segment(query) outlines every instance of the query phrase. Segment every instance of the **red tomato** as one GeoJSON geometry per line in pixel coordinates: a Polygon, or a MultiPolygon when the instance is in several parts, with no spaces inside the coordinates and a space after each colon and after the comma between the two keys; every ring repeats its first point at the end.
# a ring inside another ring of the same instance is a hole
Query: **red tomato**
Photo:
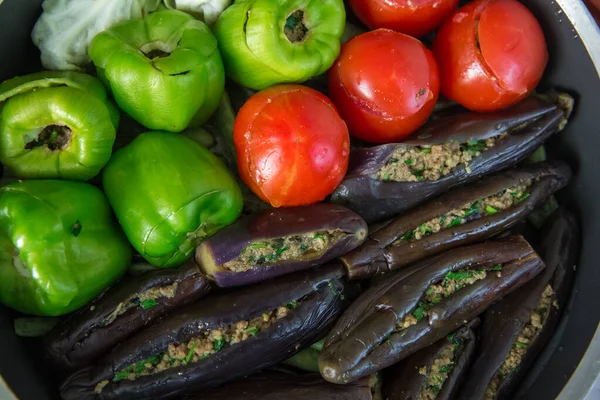
{"type": "Polygon", "coordinates": [[[418,40],[407,35],[385,29],[380,29],[359,35],[348,42],[342,47],[340,56],[330,71],[329,80],[330,94],[353,135],[366,141],[380,143],[395,142],[409,135],[422,125],[431,113],[437,100],[440,86],[438,68],[432,53],[418,40]]]}
{"type": "Polygon", "coordinates": [[[275,207],[309,205],[322,200],[337,187],[345,175],[348,165],[350,143],[348,130],[332,102],[326,96],[315,90],[299,85],[278,85],[259,92],[251,97],[240,110],[234,124],[234,140],[238,157],[238,165],[241,178],[259,197],[275,207]]]}
{"type": "Polygon", "coordinates": [[[527,96],[538,84],[543,74],[548,58],[546,44],[542,30],[537,20],[527,8],[516,0],[481,0],[469,4],[458,10],[440,29],[434,42],[434,52],[439,65],[442,83],[441,91],[443,95],[474,111],[487,112],[496,111],[512,105],[527,96]]]}
{"type": "Polygon", "coordinates": [[[350,0],[350,4],[357,17],[371,29],[386,28],[417,37],[423,36],[433,31],[443,23],[446,18],[450,16],[458,4],[459,0],[350,0]]]}

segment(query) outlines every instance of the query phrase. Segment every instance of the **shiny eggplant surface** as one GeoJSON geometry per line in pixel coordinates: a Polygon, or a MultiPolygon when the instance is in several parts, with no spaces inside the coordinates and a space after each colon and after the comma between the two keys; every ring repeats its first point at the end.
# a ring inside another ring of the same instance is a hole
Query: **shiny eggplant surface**
{"type": "Polygon", "coordinates": [[[330,265],[318,269],[302,272],[232,292],[224,292],[182,309],[125,341],[94,365],[77,371],[62,384],[61,393],[63,400],[86,399],[157,399],[183,394],[191,390],[218,384],[256,372],[286,359],[301,349],[310,345],[323,336],[356,294],[357,287],[340,280],[344,273],[343,266],[330,265]]]}
{"type": "Polygon", "coordinates": [[[422,261],[392,275],[386,280],[382,280],[363,293],[343,315],[327,338],[319,359],[319,367],[323,378],[334,383],[348,383],[390,366],[439,340],[488,308],[492,303],[526,283],[544,269],[544,263],[521,235],[506,238],[454,249],[422,261]]]}
{"type": "Polygon", "coordinates": [[[479,325],[479,319],[475,319],[451,334],[432,345],[416,353],[385,371],[383,394],[386,400],[426,399],[445,400],[451,399],[464,380],[475,355],[476,343],[476,336],[474,329],[479,325]]]}
{"type": "Polygon", "coordinates": [[[574,276],[574,268],[579,250],[579,231],[577,223],[573,215],[564,209],[559,209],[551,216],[542,229],[543,235],[540,246],[540,255],[546,263],[546,268],[543,273],[487,310],[483,316],[480,352],[469,374],[469,378],[457,398],[466,400],[479,398],[492,399],[511,399],[515,389],[539,353],[553,334],[561,313],[565,308],[574,276]]]}
{"type": "Polygon", "coordinates": [[[204,390],[184,398],[184,400],[375,400],[372,395],[369,380],[365,379],[349,385],[336,385],[325,381],[319,375],[311,374],[300,374],[283,370],[270,370],[236,381],[232,382],[219,388],[204,390]]]}
{"type": "Polygon", "coordinates": [[[400,143],[382,145],[368,148],[355,148],[351,153],[349,170],[344,180],[331,197],[331,202],[344,205],[358,213],[369,223],[389,218],[412,208],[430,198],[446,191],[455,186],[473,182],[484,176],[513,166],[533,152],[565,124],[566,112],[558,106],[536,97],[530,97],[509,109],[497,113],[481,114],[470,112],[449,115],[429,122],[413,135],[416,139],[400,143]],[[391,181],[377,176],[380,170],[394,161],[393,156],[396,151],[422,150],[435,145],[457,143],[468,145],[474,141],[477,145],[493,138],[499,138],[493,146],[482,151],[467,164],[460,163],[446,174],[434,180],[423,179],[415,181],[391,181]]]}
{"type": "Polygon", "coordinates": [[[471,185],[457,188],[441,196],[398,217],[374,232],[370,233],[366,242],[355,250],[343,256],[341,260],[347,268],[349,279],[367,278],[374,275],[403,267],[424,258],[452,248],[485,240],[513,226],[528,215],[553,193],[567,185],[571,177],[572,171],[565,163],[557,161],[539,163],[503,172],[483,179],[471,185]]]}
{"type": "Polygon", "coordinates": [[[242,219],[203,242],[196,251],[196,260],[203,270],[218,286],[225,287],[245,285],[323,264],[352,250],[365,240],[367,233],[367,225],[357,214],[342,206],[322,203],[310,206],[275,209],[242,219]]]}
{"type": "Polygon", "coordinates": [[[105,292],[86,307],[73,314],[64,320],[45,337],[45,346],[46,356],[52,364],[61,369],[76,369],[92,363],[96,359],[104,354],[117,344],[166,314],[203,297],[210,291],[210,282],[192,261],[177,269],[152,271],[138,276],[125,278],[119,283],[105,292]]]}

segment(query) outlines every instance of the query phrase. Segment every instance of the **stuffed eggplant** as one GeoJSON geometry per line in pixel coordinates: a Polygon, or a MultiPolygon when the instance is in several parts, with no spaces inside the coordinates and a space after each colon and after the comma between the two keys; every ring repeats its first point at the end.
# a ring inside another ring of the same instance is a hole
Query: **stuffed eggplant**
{"type": "Polygon", "coordinates": [[[457,188],[437,198],[402,215],[370,235],[363,245],[340,258],[348,270],[349,279],[365,278],[402,267],[424,258],[458,246],[485,240],[513,226],[529,214],[549,196],[566,185],[571,178],[571,170],[565,163],[558,161],[540,163],[503,172],[486,178],[468,186],[457,188]]]}
{"type": "Polygon", "coordinates": [[[253,373],[284,360],[322,337],[356,293],[357,288],[340,280],[344,273],[343,266],[330,265],[314,270],[306,271],[235,291],[222,293],[182,309],[125,341],[94,365],[75,372],[62,384],[61,393],[63,400],[107,399],[155,399],[179,395],[191,389],[212,386],[253,373]]]}
{"type": "Polygon", "coordinates": [[[439,400],[447,400],[452,398],[454,394],[465,378],[475,353],[476,337],[474,330],[479,324],[479,319],[475,319],[451,334],[432,345],[414,354],[386,371],[384,381],[383,392],[385,400],[404,400],[408,399],[439,400]]]}
{"type": "Polygon", "coordinates": [[[305,207],[298,207],[269,210],[255,216],[247,217],[228,227],[202,243],[196,251],[196,260],[206,274],[221,287],[237,286],[256,282],[323,264],[355,248],[365,240],[367,235],[367,225],[358,215],[342,206],[323,203],[305,207]]]}
{"type": "Polygon", "coordinates": [[[178,269],[153,271],[139,276],[124,278],[121,282],[104,293],[86,307],[73,314],[46,335],[45,340],[46,357],[52,364],[60,369],[75,369],[91,363],[99,356],[103,355],[117,344],[167,313],[199,299],[206,295],[211,288],[208,280],[192,261],[178,269]]]}
{"type": "Polygon", "coordinates": [[[184,400],[308,400],[377,400],[377,396],[372,392],[376,390],[373,379],[364,379],[350,385],[335,385],[325,381],[318,375],[312,374],[300,374],[289,370],[277,369],[263,372],[228,384],[214,389],[204,390],[195,394],[185,397],[184,400]]]}
{"type": "Polygon", "coordinates": [[[490,400],[513,398],[513,392],[541,350],[554,333],[561,312],[565,309],[574,274],[574,268],[579,248],[579,232],[575,218],[567,211],[560,209],[552,215],[543,228],[543,235],[540,247],[540,254],[547,266],[545,271],[532,281],[493,306],[484,314],[481,337],[481,350],[469,374],[469,379],[461,390],[458,399],[472,399],[479,398],[490,400]]]}
{"type": "Polygon", "coordinates": [[[415,139],[402,142],[352,150],[349,169],[345,179],[331,196],[331,202],[344,205],[358,213],[369,223],[385,219],[410,209],[429,198],[442,193],[455,186],[473,182],[483,176],[513,166],[533,152],[547,139],[564,125],[567,113],[558,106],[536,97],[530,97],[509,109],[497,113],[481,114],[470,112],[451,114],[429,122],[413,135],[415,139]]]}
{"type": "Polygon", "coordinates": [[[403,270],[376,284],[363,293],[340,319],[327,338],[319,359],[319,369],[324,378],[333,383],[348,383],[390,366],[439,340],[482,312],[496,300],[521,286],[543,270],[544,264],[526,240],[519,236],[507,238],[455,249],[432,257],[403,270]]]}

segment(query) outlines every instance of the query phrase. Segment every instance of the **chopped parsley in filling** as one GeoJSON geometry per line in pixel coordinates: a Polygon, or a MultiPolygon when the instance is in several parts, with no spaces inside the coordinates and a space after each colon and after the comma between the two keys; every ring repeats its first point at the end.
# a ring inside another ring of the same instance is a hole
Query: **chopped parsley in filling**
{"type": "Polygon", "coordinates": [[[454,367],[456,354],[463,342],[463,339],[454,334],[447,336],[449,343],[434,361],[430,367],[424,366],[419,369],[419,373],[425,376],[425,379],[418,396],[418,400],[432,400],[436,399],[444,384],[448,378],[454,367]]]}
{"type": "MultiPolygon", "coordinates": [[[[165,350],[146,359],[130,365],[119,371],[113,376],[112,381],[117,382],[124,380],[134,380],[140,377],[156,374],[169,369],[200,361],[228,347],[244,341],[254,336],[273,325],[277,321],[286,317],[299,306],[301,299],[264,313],[260,316],[252,319],[238,322],[221,328],[208,331],[185,342],[169,344],[165,350]]],[[[102,381],[96,386],[96,393],[100,391],[110,382],[102,381]]]]}
{"type": "Polygon", "coordinates": [[[138,306],[145,310],[152,308],[158,305],[161,298],[173,298],[177,291],[178,283],[176,282],[170,285],[161,287],[154,287],[139,294],[135,294],[125,301],[118,304],[114,311],[101,321],[99,325],[103,327],[107,326],[114,322],[119,316],[131,309],[138,306]]]}
{"type": "Polygon", "coordinates": [[[494,376],[487,388],[485,394],[485,400],[493,400],[497,397],[498,391],[504,380],[510,376],[519,366],[528,348],[535,340],[541,331],[552,307],[559,308],[555,298],[555,293],[550,285],[547,285],[542,295],[538,304],[531,314],[529,320],[520,333],[517,339],[513,345],[506,359],[494,376]]]}
{"type": "Polygon", "coordinates": [[[409,241],[418,240],[433,233],[478,219],[484,216],[491,215],[510,209],[531,195],[527,191],[532,184],[532,180],[527,180],[495,194],[476,201],[472,203],[465,204],[459,208],[448,212],[440,216],[425,222],[414,229],[407,232],[392,245],[397,245],[409,241]]]}
{"type": "Polygon", "coordinates": [[[258,265],[267,265],[283,261],[298,260],[310,260],[318,258],[344,236],[344,233],[338,230],[331,231],[320,231],[274,239],[266,240],[252,243],[243,250],[238,258],[223,264],[223,267],[234,272],[240,272],[249,270],[258,265]]]}
{"type": "MultiPolygon", "coordinates": [[[[423,319],[428,316],[428,310],[434,305],[465,287],[485,278],[488,272],[484,269],[477,270],[465,269],[464,270],[452,271],[448,272],[444,278],[438,283],[429,286],[424,296],[413,311],[402,319],[395,328],[396,333],[411,326],[416,324],[423,319]]],[[[493,268],[501,271],[501,266],[499,265],[493,268]]]]}
{"type": "Polygon", "coordinates": [[[456,167],[462,163],[468,167],[468,163],[496,144],[507,135],[503,134],[483,140],[473,140],[463,144],[455,142],[426,146],[411,146],[407,147],[401,146],[393,152],[386,164],[377,173],[378,179],[383,181],[404,182],[413,182],[429,180],[437,180],[449,174],[456,167]]]}

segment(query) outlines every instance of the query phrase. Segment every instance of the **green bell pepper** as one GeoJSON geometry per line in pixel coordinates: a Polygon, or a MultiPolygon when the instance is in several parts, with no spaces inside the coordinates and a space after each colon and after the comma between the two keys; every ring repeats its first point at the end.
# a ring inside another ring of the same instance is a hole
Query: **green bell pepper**
{"type": "Polygon", "coordinates": [[[209,118],[217,107],[224,91],[225,75],[223,64],[217,46],[217,41],[206,24],[181,11],[166,10],[153,13],[143,19],[127,21],[97,35],[90,44],[88,52],[97,70],[98,75],[110,88],[119,106],[133,118],[149,129],[180,132],[191,124],[195,126],[202,124],[209,118]]]}
{"type": "Polygon", "coordinates": [[[221,14],[214,28],[228,76],[235,81],[247,87],[258,90],[280,83],[302,82],[314,76],[322,74],[330,68],[340,53],[340,42],[345,26],[345,8],[342,0],[280,0],[276,2],[269,0],[238,0],[221,14]]]}
{"type": "Polygon", "coordinates": [[[54,180],[30,180],[11,184],[0,188],[0,303],[24,313],[45,316],[57,316],[71,312],[83,306],[122,276],[130,263],[132,255],[131,247],[114,218],[107,199],[99,189],[86,183],[54,180]]]}
{"type": "Polygon", "coordinates": [[[243,202],[241,191],[235,180],[221,161],[213,154],[196,142],[182,135],[165,132],[148,132],[140,135],[127,146],[117,151],[103,171],[103,185],[108,198],[128,238],[138,252],[150,263],[159,267],[171,267],[180,265],[191,258],[196,248],[202,240],[235,221],[241,213],[243,202]]]}
{"type": "Polygon", "coordinates": [[[105,88],[98,79],[82,73],[72,72],[42,72],[11,79],[0,84],[0,161],[12,170],[17,177],[32,179],[40,178],[47,179],[61,178],[72,180],[87,180],[97,175],[110,158],[119,120],[119,113],[116,107],[108,100],[105,88]]]}

